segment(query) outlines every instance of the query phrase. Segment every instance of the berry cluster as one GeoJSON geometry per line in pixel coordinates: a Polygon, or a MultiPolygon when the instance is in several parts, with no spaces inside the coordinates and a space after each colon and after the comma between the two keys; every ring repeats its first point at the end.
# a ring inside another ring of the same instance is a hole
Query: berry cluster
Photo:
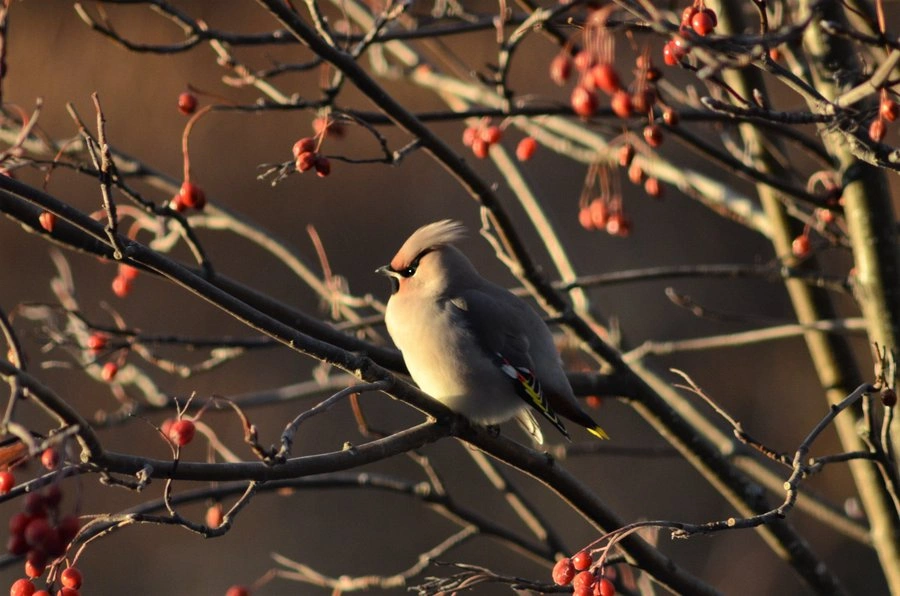
{"type": "Polygon", "coordinates": [[[314,136],[301,138],[292,146],[292,153],[294,157],[295,168],[300,174],[315,168],[317,176],[323,178],[328,176],[332,170],[330,160],[319,152],[324,139],[329,135],[338,138],[344,137],[344,127],[327,116],[316,118],[313,122],[314,136]]]}
{"type": "Polygon", "coordinates": [[[881,142],[884,138],[887,132],[887,127],[888,123],[896,121],[900,112],[900,108],[897,103],[888,93],[886,89],[882,89],[878,115],[872,122],[869,128],[868,133],[871,140],[875,142],[881,142]]]}
{"type": "Polygon", "coordinates": [[[687,39],[691,32],[702,37],[706,36],[713,32],[718,23],[716,12],[705,6],[704,0],[695,0],[692,5],[684,9],[681,19],[679,36],[667,42],[663,49],[663,55],[664,63],[670,66],[676,66],[686,57],[690,50],[687,39]]]}
{"type": "Polygon", "coordinates": [[[794,238],[791,245],[791,254],[800,259],[808,257],[812,251],[811,233],[814,229],[822,235],[827,236],[828,227],[835,222],[843,201],[841,197],[842,189],[835,179],[834,172],[823,170],[812,175],[807,184],[807,191],[813,193],[817,184],[821,184],[824,188],[823,199],[825,203],[825,207],[816,207],[812,213],[812,218],[808,219],[801,234],[794,238]]]}
{"type": "Polygon", "coordinates": [[[573,586],[573,596],[614,596],[616,591],[613,583],[607,578],[597,574],[598,569],[590,570],[593,563],[592,555],[586,551],[582,551],[569,558],[561,558],[555,565],[552,571],[552,580],[559,586],[573,586]]]}
{"type": "MultiPolygon", "coordinates": [[[[93,356],[99,355],[108,345],[108,337],[105,333],[95,332],[90,335],[87,341],[87,347],[93,356]]],[[[106,361],[101,369],[101,378],[107,382],[112,382],[118,373],[120,363],[113,360],[106,361]]],[[[122,273],[122,268],[126,267],[136,273],[137,270],[132,267],[125,265],[120,265],[120,274],[114,279],[113,286],[115,291],[117,284],[128,284],[128,291],[130,291],[130,284],[133,277],[124,277],[122,273]]]]}
{"type": "Polygon", "coordinates": [[[318,144],[315,138],[311,137],[304,137],[297,141],[291,149],[295,159],[295,167],[298,172],[302,173],[314,168],[318,177],[327,177],[330,173],[330,162],[327,157],[323,156],[318,153],[318,144]]]}
{"type": "Polygon", "coordinates": [[[618,179],[615,173],[611,174],[605,165],[594,164],[589,168],[579,202],[580,206],[578,216],[580,225],[588,231],[603,230],[613,236],[626,237],[631,233],[631,221],[625,214],[623,210],[621,193],[618,187],[618,179]]]}
{"type": "MultiPolygon", "coordinates": [[[[79,532],[80,522],[76,515],[63,515],[59,507],[63,497],[62,490],[58,484],[52,484],[42,491],[30,492],[23,500],[23,510],[13,515],[9,521],[10,534],[7,543],[7,550],[12,555],[25,557],[24,572],[27,577],[16,581],[11,587],[10,594],[39,595],[33,581],[44,574],[48,564],[64,555],[69,545],[79,532]]],[[[77,596],[82,580],[81,573],[71,566],[62,572],[59,577],[62,588],[59,593],[69,596],[77,596]]],[[[48,448],[42,453],[41,460],[46,469],[56,469],[60,463],[59,454],[54,448],[48,448]]]]}
{"type": "Polygon", "coordinates": [[[658,99],[656,83],[661,77],[661,72],[652,65],[649,55],[645,53],[637,58],[633,82],[627,88],[614,65],[614,44],[605,27],[605,21],[608,10],[602,8],[589,17],[584,32],[585,47],[570,58],[568,50],[564,50],[551,61],[550,68],[550,78],[559,85],[566,84],[575,69],[579,74],[579,79],[570,96],[570,103],[574,113],[586,119],[591,116],[599,109],[600,99],[598,91],[610,97],[610,108],[619,118],[628,118],[636,114],[647,114],[658,99]]]}
{"type": "Polygon", "coordinates": [[[490,147],[495,144],[500,142],[503,136],[503,131],[501,127],[496,125],[492,125],[490,119],[483,119],[477,127],[467,127],[464,131],[462,141],[465,146],[470,147],[476,158],[483,159],[487,157],[490,147]]]}

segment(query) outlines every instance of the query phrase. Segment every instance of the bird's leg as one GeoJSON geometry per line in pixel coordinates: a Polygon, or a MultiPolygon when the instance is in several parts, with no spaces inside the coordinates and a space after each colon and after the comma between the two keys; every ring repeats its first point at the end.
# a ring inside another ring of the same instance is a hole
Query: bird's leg
{"type": "Polygon", "coordinates": [[[492,437],[498,437],[500,434],[500,426],[495,424],[484,425],[486,430],[492,437]]]}

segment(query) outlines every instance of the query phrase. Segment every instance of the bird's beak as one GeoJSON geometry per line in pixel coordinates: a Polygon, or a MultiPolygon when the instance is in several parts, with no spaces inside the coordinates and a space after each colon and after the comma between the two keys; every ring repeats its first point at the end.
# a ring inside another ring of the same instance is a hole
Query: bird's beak
{"type": "Polygon", "coordinates": [[[377,273],[394,278],[399,278],[399,273],[393,270],[389,265],[385,265],[378,268],[374,271],[377,273]]]}
{"type": "Polygon", "coordinates": [[[378,268],[375,272],[386,276],[389,278],[391,286],[391,293],[392,295],[398,292],[399,290],[401,275],[397,272],[393,270],[390,266],[386,265],[378,268]]]}

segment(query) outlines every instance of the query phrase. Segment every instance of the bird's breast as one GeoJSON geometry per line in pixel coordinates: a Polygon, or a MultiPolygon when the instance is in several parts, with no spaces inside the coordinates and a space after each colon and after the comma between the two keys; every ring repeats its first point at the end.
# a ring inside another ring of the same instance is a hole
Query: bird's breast
{"type": "Polygon", "coordinates": [[[451,409],[481,423],[498,423],[513,417],[526,404],[515,393],[510,381],[483,350],[471,333],[446,304],[436,302],[418,310],[405,308],[402,302],[395,303],[394,296],[389,303],[385,317],[388,330],[395,343],[402,353],[407,367],[413,379],[422,390],[451,409]]]}

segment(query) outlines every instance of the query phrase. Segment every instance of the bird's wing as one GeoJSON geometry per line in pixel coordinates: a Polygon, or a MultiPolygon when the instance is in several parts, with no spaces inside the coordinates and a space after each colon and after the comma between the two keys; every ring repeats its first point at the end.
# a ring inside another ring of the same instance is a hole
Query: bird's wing
{"type": "Polygon", "coordinates": [[[495,364],[510,380],[511,385],[519,396],[551,422],[566,438],[570,437],[558,415],[554,412],[544,394],[529,352],[529,342],[527,336],[513,324],[517,320],[528,320],[518,311],[529,306],[519,301],[501,301],[480,290],[467,290],[450,300],[460,323],[469,329],[476,341],[495,364]]]}

